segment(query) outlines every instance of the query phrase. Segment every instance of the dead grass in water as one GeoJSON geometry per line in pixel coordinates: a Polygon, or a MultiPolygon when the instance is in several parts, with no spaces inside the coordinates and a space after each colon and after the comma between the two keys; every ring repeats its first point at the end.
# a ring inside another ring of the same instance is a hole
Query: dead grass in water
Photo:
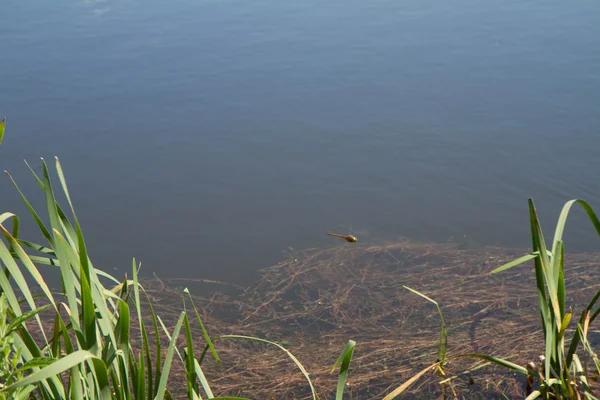
{"type": "MultiPolygon", "coordinates": [[[[263,270],[258,281],[238,296],[218,294],[196,300],[203,305],[204,321],[211,335],[232,334],[256,336],[284,344],[306,367],[322,399],[333,398],[338,377],[330,368],[349,338],[357,342],[347,387],[352,399],[379,399],[435,360],[439,336],[439,319],[433,306],[402,287],[407,285],[435,299],[442,307],[449,334],[449,355],[476,352],[503,357],[523,365],[543,354],[543,339],[540,329],[533,266],[525,266],[508,274],[489,274],[492,269],[525,253],[496,248],[457,250],[454,246],[423,244],[402,241],[379,245],[345,245],[334,248],[297,253],[275,266],[263,270]]],[[[220,368],[208,356],[205,361],[207,377],[218,395],[235,395],[258,399],[290,399],[311,398],[306,381],[287,356],[278,349],[249,342],[227,339],[214,343],[224,363],[220,368]]],[[[498,398],[503,392],[510,398],[524,398],[525,379],[499,368],[488,366],[460,375],[465,371],[483,365],[480,361],[466,359],[448,364],[449,375],[458,375],[453,384],[463,398],[498,398]]],[[[600,255],[578,254],[567,258],[565,272],[569,305],[579,314],[600,283],[595,271],[600,262],[600,255]]],[[[166,316],[171,309],[177,314],[181,308],[177,290],[168,282],[154,280],[145,283],[161,316],[166,316]]],[[[431,399],[440,396],[440,387],[431,373],[415,384],[407,398],[431,399]]]]}

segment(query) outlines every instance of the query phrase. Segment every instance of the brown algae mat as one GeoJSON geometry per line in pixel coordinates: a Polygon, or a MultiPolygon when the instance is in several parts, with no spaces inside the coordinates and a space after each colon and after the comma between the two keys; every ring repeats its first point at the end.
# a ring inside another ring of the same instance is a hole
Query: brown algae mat
{"type": "MultiPolygon", "coordinates": [[[[537,362],[544,349],[532,262],[492,275],[491,270],[527,252],[495,248],[460,250],[453,246],[401,241],[379,245],[346,244],[330,249],[312,250],[293,254],[277,265],[263,270],[257,282],[237,295],[215,293],[208,297],[194,296],[210,335],[232,334],[253,336],[277,342],[294,354],[307,370],[321,399],[334,399],[338,372],[332,372],[332,366],[349,339],[357,342],[351,365],[345,398],[358,399],[380,399],[424,368],[436,361],[440,327],[440,320],[434,305],[405,289],[405,285],[417,290],[437,301],[442,309],[448,332],[448,356],[476,352],[505,358],[522,365],[532,361],[537,362]]],[[[242,339],[222,339],[214,342],[222,361],[221,367],[208,354],[202,364],[215,395],[241,396],[256,399],[312,399],[307,381],[286,353],[273,346],[242,339]]],[[[447,370],[458,398],[473,399],[525,398],[525,377],[476,359],[462,358],[448,362],[447,370]]],[[[598,254],[576,254],[566,256],[565,267],[568,306],[573,306],[575,319],[600,286],[598,254]]],[[[144,283],[162,318],[176,317],[181,309],[181,297],[174,283],[155,279],[144,283]]],[[[399,399],[430,399],[443,397],[442,387],[433,371],[423,376],[399,399]]],[[[181,396],[185,393],[185,381],[181,380],[181,396]]],[[[170,383],[178,385],[177,371],[170,383]]],[[[199,328],[195,337],[203,337],[199,328]]]]}

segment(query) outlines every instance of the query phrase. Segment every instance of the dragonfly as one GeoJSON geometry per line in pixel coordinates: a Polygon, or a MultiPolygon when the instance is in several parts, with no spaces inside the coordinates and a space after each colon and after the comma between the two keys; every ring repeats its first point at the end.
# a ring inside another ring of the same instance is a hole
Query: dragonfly
{"type": "Polygon", "coordinates": [[[327,232],[327,235],[339,238],[344,240],[350,243],[354,243],[358,242],[358,238],[350,233],[351,232],[351,228],[350,227],[348,234],[344,235],[344,234],[335,233],[331,232],[327,232]]]}
{"type": "Polygon", "coordinates": [[[358,239],[356,237],[356,236],[350,234],[348,235],[339,234],[335,233],[328,232],[327,235],[340,238],[345,240],[348,242],[353,243],[358,242],[358,239]]]}

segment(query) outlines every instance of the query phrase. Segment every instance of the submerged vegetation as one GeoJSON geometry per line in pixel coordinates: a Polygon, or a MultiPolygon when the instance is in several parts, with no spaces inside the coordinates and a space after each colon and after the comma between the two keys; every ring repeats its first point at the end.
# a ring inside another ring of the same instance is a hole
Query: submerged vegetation
{"type": "Polygon", "coordinates": [[[56,172],[68,213],[60,206],[44,160],[40,176],[30,168],[45,197],[47,224],[14,182],[46,243],[40,244],[20,238],[20,218],[9,212],[0,215],[0,267],[0,399],[167,399],[320,398],[384,399],[403,398],[488,398],[595,399],[595,382],[600,374],[600,361],[593,349],[598,340],[590,326],[599,313],[600,280],[589,274],[600,262],[597,255],[564,256],[563,230],[571,205],[582,205],[600,235],[600,222],[589,204],[579,200],[567,203],[560,217],[551,247],[547,249],[533,202],[529,200],[532,251],[519,259],[501,249],[459,250],[448,245],[426,245],[404,241],[293,253],[288,259],[268,269],[254,285],[235,294],[216,293],[203,297],[153,279],[139,280],[140,265],[133,260],[131,274],[119,279],[93,266],[60,163],[56,159],[56,172]],[[53,272],[60,277],[61,290],[52,290],[46,281],[53,272]],[[533,264],[534,269],[498,274],[522,263],[533,264]],[[575,322],[570,307],[584,309],[575,322]]]}

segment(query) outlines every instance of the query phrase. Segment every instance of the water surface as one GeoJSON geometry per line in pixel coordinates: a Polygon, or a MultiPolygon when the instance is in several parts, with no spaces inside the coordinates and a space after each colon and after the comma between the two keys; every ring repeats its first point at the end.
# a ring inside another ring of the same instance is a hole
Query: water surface
{"type": "MultiPolygon", "coordinates": [[[[571,4],[558,1],[328,1],[144,1],[4,0],[0,6],[0,114],[8,116],[6,139],[0,148],[0,168],[9,170],[41,207],[43,203],[22,159],[38,164],[38,157],[60,156],[97,267],[127,271],[133,255],[144,262],[146,272],[169,276],[245,281],[259,268],[275,263],[287,249],[341,245],[323,232],[352,224],[363,241],[401,238],[439,242],[468,240],[480,245],[527,246],[527,197],[535,198],[549,236],[563,201],[580,196],[600,208],[597,174],[600,137],[600,3],[589,0],[571,4]]],[[[580,213],[568,224],[567,251],[600,249],[589,224],[580,213]]],[[[0,180],[1,211],[27,212],[7,178],[0,180]]]]}

